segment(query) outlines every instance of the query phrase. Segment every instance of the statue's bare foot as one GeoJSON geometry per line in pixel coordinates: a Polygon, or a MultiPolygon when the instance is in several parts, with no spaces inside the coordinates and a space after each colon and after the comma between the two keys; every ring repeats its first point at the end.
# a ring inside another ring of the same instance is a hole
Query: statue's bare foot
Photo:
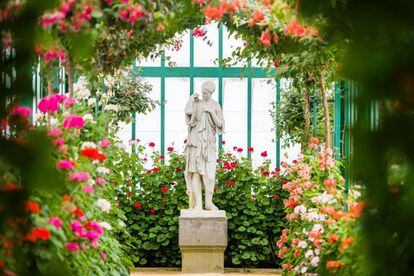
{"type": "Polygon", "coordinates": [[[212,203],[207,204],[205,205],[205,209],[211,211],[217,211],[219,210],[217,206],[216,206],[212,203]]]}
{"type": "Polygon", "coordinates": [[[200,205],[196,205],[190,210],[199,211],[203,210],[202,206],[200,205]]]}

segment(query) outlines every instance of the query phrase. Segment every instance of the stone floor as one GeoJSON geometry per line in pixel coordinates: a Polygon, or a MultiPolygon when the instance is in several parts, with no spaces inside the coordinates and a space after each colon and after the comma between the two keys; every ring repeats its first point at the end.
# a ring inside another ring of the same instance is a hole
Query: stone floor
{"type": "MultiPolygon", "coordinates": [[[[174,268],[139,268],[131,271],[131,276],[160,275],[184,275],[188,276],[195,275],[201,275],[197,274],[181,273],[180,269],[174,268]]],[[[226,268],[224,275],[235,276],[244,276],[248,275],[251,276],[256,275],[265,276],[269,275],[276,276],[281,276],[281,271],[277,269],[242,269],[226,268]]],[[[210,273],[206,273],[202,276],[206,276],[210,275],[213,276],[218,275],[222,275],[224,274],[210,273]]]]}

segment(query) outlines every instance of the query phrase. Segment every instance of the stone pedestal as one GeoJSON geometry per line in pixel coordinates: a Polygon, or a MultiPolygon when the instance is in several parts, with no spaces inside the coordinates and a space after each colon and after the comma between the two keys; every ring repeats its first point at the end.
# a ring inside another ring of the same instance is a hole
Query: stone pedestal
{"type": "Polygon", "coordinates": [[[227,221],[225,211],[199,211],[181,210],[179,221],[179,244],[182,254],[182,272],[187,273],[224,273],[224,254],[227,244],[227,221]]]}

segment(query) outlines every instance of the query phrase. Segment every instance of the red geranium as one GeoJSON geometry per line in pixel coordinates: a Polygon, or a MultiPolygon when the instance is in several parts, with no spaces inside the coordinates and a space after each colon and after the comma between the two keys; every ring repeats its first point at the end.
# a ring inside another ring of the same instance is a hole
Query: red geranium
{"type": "Polygon", "coordinates": [[[267,157],[268,156],[267,151],[265,151],[261,153],[262,158],[263,157],[267,157]]]}
{"type": "Polygon", "coordinates": [[[28,212],[40,214],[40,208],[38,203],[34,202],[35,201],[28,200],[26,203],[26,209],[28,212]]]}
{"type": "Polygon", "coordinates": [[[48,240],[50,237],[50,231],[44,228],[41,228],[35,227],[32,232],[28,233],[27,235],[23,237],[23,240],[32,241],[30,242],[35,242],[39,239],[48,240]]]}
{"type": "Polygon", "coordinates": [[[168,192],[168,187],[164,186],[161,188],[161,192],[164,194],[168,192]]]}
{"type": "Polygon", "coordinates": [[[86,148],[82,150],[81,151],[81,156],[88,158],[90,158],[94,160],[104,160],[106,159],[106,155],[105,154],[100,152],[95,148],[86,148]]]}
{"type": "Polygon", "coordinates": [[[136,202],[133,206],[138,209],[142,207],[142,204],[137,202],[137,204],[136,202]]]}
{"type": "Polygon", "coordinates": [[[151,214],[155,214],[155,209],[153,208],[151,208],[150,211],[151,214]]]}
{"type": "Polygon", "coordinates": [[[253,147],[249,147],[248,150],[248,152],[254,152],[254,148],[253,147]]]}
{"type": "Polygon", "coordinates": [[[234,186],[235,184],[235,182],[231,180],[228,180],[227,183],[229,186],[234,186]]]}
{"type": "Polygon", "coordinates": [[[169,147],[168,146],[167,151],[170,152],[174,151],[174,148],[173,147],[169,147]]]}
{"type": "Polygon", "coordinates": [[[150,142],[149,145],[149,147],[155,147],[155,143],[154,142],[150,142]]]}

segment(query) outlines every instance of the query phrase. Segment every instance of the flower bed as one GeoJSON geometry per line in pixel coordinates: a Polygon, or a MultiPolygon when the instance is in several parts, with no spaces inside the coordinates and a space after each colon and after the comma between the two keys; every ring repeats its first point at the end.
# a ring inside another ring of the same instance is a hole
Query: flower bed
{"type": "Polygon", "coordinates": [[[95,119],[85,99],[78,102],[63,95],[53,95],[42,99],[38,106],[41,113],[36,115],[36,125],[30,124],[31,109],[14,105],[3,127],[7,129],[7,138],[10,143],[28,144],[27,155],[30,159],[32,154],[38,154],[54,163],[56,167],[43,172],[39,167],[40,173],[31,172],[32,177],[48,175],[43,180],[48,187],[41,192],[32,189],[25,183],[23,191],[20,181],[20,172],[15,170],[13,165],[0,160],[1,166],[0,192],[24,205],[24,212],[10,217],[10,210],[0,210],[1,215],[9,216],[7,227],[1,231],[0,242],[0,266],[3,271],[24,274],[30,271],[45,274],[104,275],[113,274],[128,275],[132,264],[117,239],[115,233],[123,230],[122,219],[126,219],[121,210],[116,207],[113,196],[115,188],[109,183],[111,157],[117,150],[110,135],[114,133],[116,127],[110,123],[110,115],[95,119]],[[29,151],[31,143],[44,143],[41,153],[29,151]]]}
{"type": "MultiPolygon", "coordinates": [[[[122,153],[121,160],[114,169],[117,173],[116,181],[120,188],[118,196],[120,207],[125,213],[128,218],[127,227],[129,234],[123,233],[124,244],[131,244],[134,248],[130,253],[135,264],[139,266],[181,266],[181,255],[178,245],[178,224],[179,210],[188,208],[188,197],[185,192],[186,187],[183,174],[184,164],[184,156],[179,151],[172,147],[168,148],[168,161],[163,163],[163,158],[157,151],[153,150],[154,143],[149,143],[148,149],[138,141],[130,142],[137,151],[133,154],[122,153]]],[[[225,210],[228,218],[228,245],[225,255],[225,265],[243,267],[276,267],[278,263],[276,242],[284,225],[283,194],[280,177],[278,172],[269,168],[270,162],[265,157],[263,164],[257,169],[252,169],[251,159],[244,157],[236,147],[234,153],[221,152],[217,164],[217,181],[214,198],[214,202],[220,209],[225,210]]]]}
{"type": "Polygon", "coordinates": [[[282,259],[282,267],[287,274],[295,275],[315,272],[321,274],[338,273],[342,275],[358,275],[355,265],[358,259],[356,236],[359,230],[359,223],[356,219],[360,216],[364,206],[364,202],[357,202],[360,193],[352,189],[347,198],[344,189],[344,182],[339,169],[339,163],[334,161],[331,149],[316,152],[318,139],[312,137],[310,145],[311,151],[300,157],[290,165],[284,163],[285,169],[284,176],[286,180],[283,184],[283,189],[289,192],[289,196],[285,201],[287,225],[277,243],[279,250],[278,256],[282,259]]]}

